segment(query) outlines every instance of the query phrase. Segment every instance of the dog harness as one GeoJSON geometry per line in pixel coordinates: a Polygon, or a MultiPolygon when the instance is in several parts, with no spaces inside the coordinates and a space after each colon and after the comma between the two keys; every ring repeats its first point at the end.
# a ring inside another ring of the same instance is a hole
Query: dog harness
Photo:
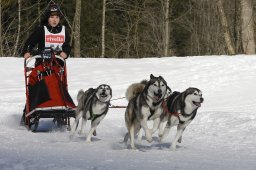
{"type": "Polygon", "coordinates": [[[105,112],[103,112],[103,113],[98,115],[98,114],[91,113],[91,117],[87,120],[95,121],[94,120],[101,116],[105,114],[105,112]]]}
{"type": "Polygon", "coordinates": [[[180,114],[181,115],[185,117],[191,116],[190,120],[193,120],[196,115],[196,110],[191,113],[193,114],[189,114],[189,115],[183,112],[179,113],[175,111],[171,111],[173,110],[171,109],[174,102],[177,97],[179,96],[180,92],[175,91],[175,92],[164,101],[163,100],[162,106],[166,114],[169,114],[171,117],[172,115],[178,118],[179,119],[179,123],[182,124],[186,122],[184,120],[183,122],[180,118],[180,114]],[[170,112],[169,110],[170,107],[170,112]],[[168,100],[168,104],[167,102],[168,100]]]}
{"type": "Polygon", "coordinates": [[[110,101],[105,103],[107,104],[107,108],[103,113],[99,114],[94,114],[92,111],[92,106],[90,109],[90,118],[87,119],[93,121],[94,121],[94,120],[103,115],[107,113],[108,111],[108,106],[110,105],[110,101]]]}
{"type": "Polygon", "coordinates": [[[181,124],[185,123],[185,121],[181,121],[180,116],[179,117],[180,113],[176,112],[169,112],[166,102],[166,100],[162,102],[162,106],[165,113],[170,115],[171,117],[172,115],[178,118],[179,119],[179,123],[181,124]]]}
{"type": "Polygon", "coordinates": [[[154,114],[154,110],[150,109],[150,117],[149,115],[148,120],[150,120],[150,119],[154,114]]]}
{"type": "Polygon", "coordinates": [[[167,100],[168,100],[169,109],[170,108],[172,108],[173,103],[180,93],[181,92],[174,91],[168,98],[162,102],[162,106],[165,113],[171,115],[169,116],[174,116],[178,118],[179,119],[179,123],[181,124],[185,123],[185,121],[181,121],[180,116],[181,113],[175,112],[177,111],[172,111],[170,112],[167,105],[167,100]]]}

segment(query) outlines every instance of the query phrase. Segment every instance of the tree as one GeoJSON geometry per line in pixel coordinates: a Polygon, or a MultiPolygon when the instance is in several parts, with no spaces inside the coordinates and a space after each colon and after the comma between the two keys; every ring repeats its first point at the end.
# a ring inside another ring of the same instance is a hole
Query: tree
{"type": "Polygon", "coordinates": [[[156,57],[173,55],[178,56],[211,55],[221,55],[238,53],[255,54],[255,46],[256,35],[255,22],[256,14],[252,11],[256,9],[256,1],[252,0],[236,0],[232,1],[216,0],[116,0],[103,0],[99,1],[85,0],[75,0],[71,1],[65,0],[31,0],[27,1],[17,0],[0,0],[0,56],[17,56],[21,51],[26,40],[31,33],[31,31],[41,23],[40,18],[44,16],[44,12],[49,2],[60,3],[63,14],[64,25],[68,25],[66,29],[71,29],[72,56],[79,57],[106,57],[127,58],[156,57]]]}
{"type": "Polygon", "coordinates": [[[254,27],[253,12],[253,5],[252,0],[241,0],[241,7],[242,31],[242,41],[243,49],[245,54],[255,54],[255,43],[254,30],[253,25],[254,27]]]}
{"type": "Polygon", "coordinates": [[[81,0],[76,0],[76,6],[74,20],[75,24],[73,25],[75,26],[74,31],[74,57],[81,57],[80,41],[80,26],[81,10],[81,0]]]}
{"type": "Polygon", "coordinates": [[[217,5],[220,17],[221,23],[223,30],[225,40],[227,48],[228,48],[229,54],[235,54],[235,52],[234,48],[232,44],[229,28],[229,25],[224,11],[223,4],[222,0],[217,0],[217,5]]]}
{"type": "Polygon", "coordinates": [[[102,50],[101,57],[104,58],[105,56],[105,19],[106,5],[106,0],[103,0],[102,15],[102,50]]]}
{"type": "Polygon", "coordinates": [[[166,0],[165,7],[165,32],[164,30],[165,34],[164,39],[165,39],[164,48],[164,56],[168,56],[169,54],[169,41],[170,37],[169,28],[169,0],[166,0]]]}
{"type": "Polygon", "coordinates": [[[18,25],[16,39],[15,46],[14,44],[13,56],[16,56],[17,51],[19,43],[20,34],[21,22],[21,0],[18,0],[18,25]]]}
{"type": "Polygon", "coordinates": [[[2,0],[0,0],[0,56],[3,56],[3,43],[2,28],[2,0]]]}

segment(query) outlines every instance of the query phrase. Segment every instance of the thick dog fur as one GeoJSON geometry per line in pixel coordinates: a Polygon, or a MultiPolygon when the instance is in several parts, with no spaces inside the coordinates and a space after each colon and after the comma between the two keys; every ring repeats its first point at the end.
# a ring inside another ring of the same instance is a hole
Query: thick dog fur
{"type": "Polygon", "coordinates": [[[199,89],[190,87],[183,92],[182,93],[178,92],[175,92],[170,96],[168,98],[164,109],[166,113],[161,117],[161,122],[159,128],[159,135],[161,143],[163,139],[169,132],[171,127],[176,126],[177,126],[177,132],[174,138],[171,143],[171,149],[175,151],[177,143],[178,142],[180,143],[182,138],[182,134],[187,126],[189,125],[196,115],[198,109],[201,105],[201,104],[204,100],[202,96],[202,92],[199,89]],[[163,124],[166,124],[166,120],[167,122],[165,129],[163,124]]]}
{"type": "Polygon", "coordinates": [[[126,94],[128,97],[129,102],[125,113],[125,121],[128,132],[124,138],[124,142],[127,142],[130,137],[131,148],[135,150],[134,137],[142,127],[145,132],[146,138],[148,142],[152,142],[152,133],[158,128],[160,121],[160,117],[163,112],[162,106],[161,106],[167,91],[167,84],[165,80],[160,76],[156,77],[151,74],[149,81],[143,81],[143,83],[137,84],[133,84],[128,87],[126,94]],[[148,120],[154,120],[153,129],[149,129],[147,123],[148,120]]]}
{"type": "Polygon", "coordinates": [[[133,98],[135,97],[144,90],[145,87],[148,82],[147,80],[144,80],[139,83],[134,83],[132,84],[127,88],[125,96],[128,101],[129,101],[133,98]]]}
{"type": "Polygon", "coordinates": [[[78,105],[76,111],[76,116],[75,121],[71,129],[71,132],[70,137],[72,138],[74,134],[77,130],[77,128],[79,124],[79,119],[82,118],[81,129],[79,132],[81,134],[85,126],[87,120],[91,120],[91,128],[87,136],[86,141],[89,142],[91,141],[92,133],[96,134],[96,129],[99,124],[107,114],[109,108],[110,100],[112,97],[112,90],[110,86],[105,84],[99,85],[96,89],[90,88],[84,92],[83,90],[79,90],[77,97],[78,105]]]}

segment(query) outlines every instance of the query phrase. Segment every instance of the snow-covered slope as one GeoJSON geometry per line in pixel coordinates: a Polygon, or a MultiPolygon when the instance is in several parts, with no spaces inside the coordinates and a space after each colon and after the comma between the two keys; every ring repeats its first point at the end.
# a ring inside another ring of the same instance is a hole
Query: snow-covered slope
{"type": "MultiPolygon", "coordinates": [[[[199,56],[201,57],[171,58],[123,59],[75,59],[71,58],[67,60],[69,88],[70,94],[76,103],[76,95],[79,89],[86,89],[90,87],[96,87],[100,84],[105,83],[111,85],[113,92],[113,99],[124,97],[126,88],[132,83],[138,82],[144,79],[149,79],[149,74],[162,75],[166,80],[173,91],[182,91],[189,87],[196,87],[202,90],[205,100],[196,117],[184,132],[183,141],[178,147],[176,151],[170,151],[168,147],[175,132],[174,128],[163,144],[159,144],[157,136],[154,137],[154,141],[150,144],[144,141],[138,146],[139,150],[129,150],[122,142],[126,129],[124,121],[124,109],[110,109],[107,115],[98,128],[97,135],[90,144],[85,142],[89,126],[87,123],[86,133],[81,136],[77,135],[70,141],[68,131],[53,130],[46,132],[33,133],[25,128],[18,125],[25,101],[25,88],[23,72],[23,59],[10,57],[0,59],[0,77],[1,81],[0,94],[0,170],[7,170],[11,169],[18,170],[56,170],[115,169],[146,169],[176,169],[187,169],[202,170],[209,169],[252,170],[256,168],[256,87],[256,56],[199,56]]],[[[52,127],[52,122],[48,119],[40,119],[40,129],[48,129],[52,127]]],[[[111,101],[113,105],[126,105],[127,101],[123,99],[111,101]]]]}

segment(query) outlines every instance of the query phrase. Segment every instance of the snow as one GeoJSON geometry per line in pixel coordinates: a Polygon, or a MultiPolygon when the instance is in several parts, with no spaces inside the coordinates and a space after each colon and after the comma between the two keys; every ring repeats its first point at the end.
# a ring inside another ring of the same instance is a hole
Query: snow
{"type": "MultiPolygon", "coordinates": [[[[97,135],[90,144],[85,142],[90,123],[87,124],[85,133],[81,135],[76,134],[73,140],[69,140],[69,132],[53,128],[51,119],[40,119],[39,128],[41,132],[34,133],[19,125],[20,119],[25,101],[25,91],[23,63],[23,59],[11,57],[0,58],[0,77],[1,81],[0,92],[0,170],[9,170],[95,170],[129,170],[136,169],[145,170],[154,169],[197,170],[214,169],[233,170],[251,170],[256,169],[256,91],[255,85],[256,81],[256,56],[237,55],[239,56],[211,56],[156,58],[134,59],[95,59],[91,58],[77,59],[71,58],[67,60],[69,91],[76,104],[76,95],[79,89],[95,88],[102,83],[111,85],[113,92],[112,100],[124,97],[126,89],[130,84],[138,82],[144,79],[148,79],[151,73],[156,76],[160,75],[164,77],[173,91],[183,91],[189,87],[196,87],[202,90],[205,101],[199,109],[198,114],[183,134],[183,141],[174,152],[168,148],[177,128],[173,129],[163,144],[159,144],[157,134],[154,135],[154,140],[151,144],[144,140],[137,150],[130,150],[122,142],[126,129],[124,121],[124,115],[125,109],[121,108],[117,109],[111,108],[106,116],[97,129],[97,135]]],[[[127,106],[127,101],[123,99],[111,101],[112,105],[127,106]]]]}

